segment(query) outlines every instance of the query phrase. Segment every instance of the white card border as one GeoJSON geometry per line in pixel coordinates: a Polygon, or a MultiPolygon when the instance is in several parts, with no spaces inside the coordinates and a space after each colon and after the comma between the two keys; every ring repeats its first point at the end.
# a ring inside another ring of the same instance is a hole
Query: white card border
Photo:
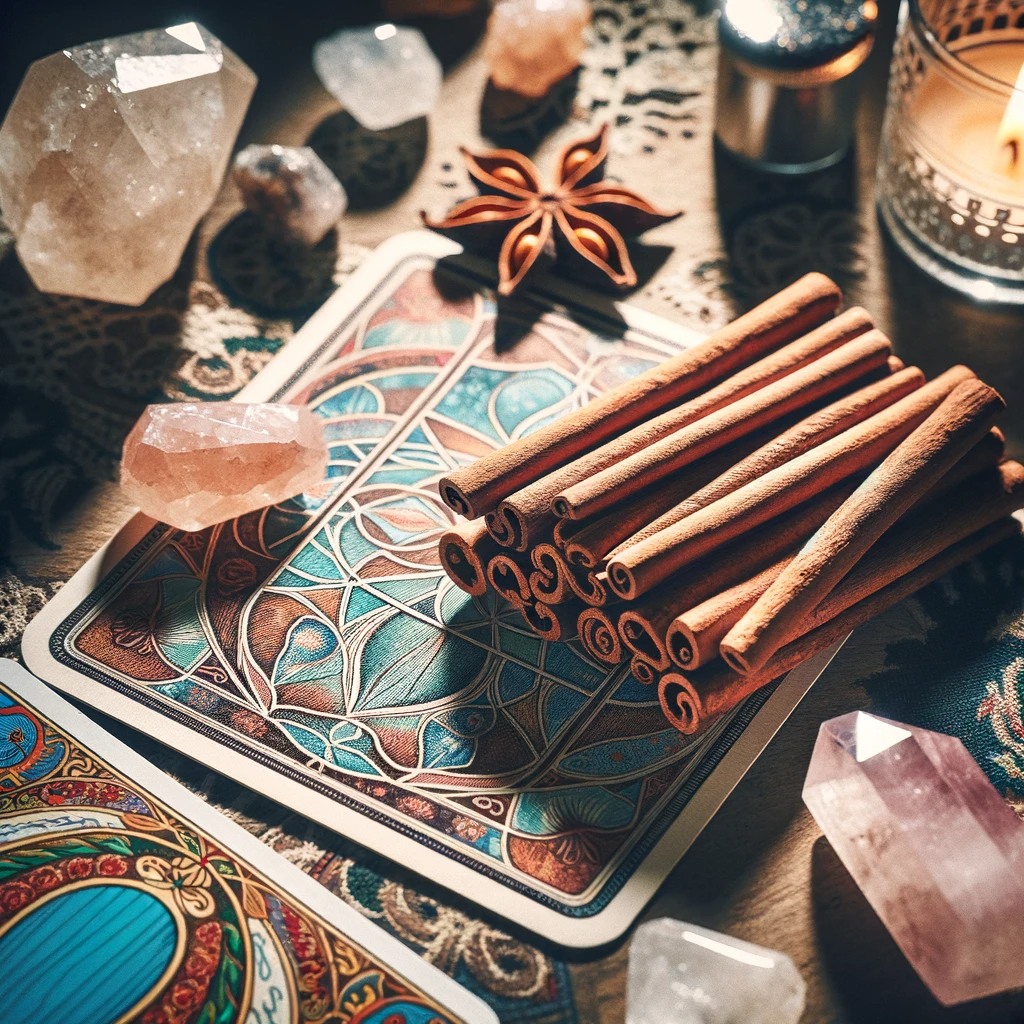
{"type": "MultiPolygon", "coordinates": [[[[32,672],[61,690],[251,788],[451,890],[563,946],[588,950],[614,941],[625,932],[840,648],[841,643],[788,673],[632,875],[601,911],[583,918],[563,914],[389,827],[306,787],[58,662],[50,652],[49,637],[111,570],[156,524],[138,513],[65,584],[27,627],[22,643],[22,656],[32,672]]],[[[379,247],[238,396],[239,401],[265,401],[304,364],[331,331],[360,305],[389,270],[405,258],[419,254],[439,258],[461,252],[458,245],[431,232],[415,231],[393,237],[379,247]]],[[[683,344],[699,341],[697,333],[642,309],[587,293],[553,278],[544,278],[535,292],[544,299],[610,307],[629,327],[683,344]]]]}

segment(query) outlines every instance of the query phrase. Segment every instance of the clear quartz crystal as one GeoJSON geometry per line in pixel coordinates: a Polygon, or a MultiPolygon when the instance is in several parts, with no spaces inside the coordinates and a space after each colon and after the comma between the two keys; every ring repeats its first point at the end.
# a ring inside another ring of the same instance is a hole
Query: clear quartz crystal
{"type": "Polygon", "coordinates": [[[943,1004],[950,1005],[1024,985],[1024,825],[1002,798],[958,738],[905,725],[859,711],[822,723],[804,785],[803,798],[832,847],[923,981],[943,1004]]]}
{"type": "Polygon", "coordinates": [[[591,18],[590,0],[497,0],[489,20],[485,44],[485,54],[495,86],[531,97],[542,97],[554,83],[567,75],[577,66],[585,45],[583,33],[591,18]]]}
{"type": "Polygon", "coordinates": [[[196,531],[312,490],[325,479],[328,453],[319,419],[306,406],[212,402],[150,405],[124,441],[120,482],[127,496],[147,515],[181,529],[196,531]]]}
{"type": "Polygon", "coordinates": [[[442,67],[420,31],[414,28],[383,24],[378,26],[343,30],[316,43],[313,52],[314,69],[325,87],[365,129],[380,131],[428,115],[436,104],[442,79],[442,67]]]}
{"type": "Polygon", "coordinates": [[[79,45],[44,58],[30,65],[0,130],[0,206],[16,240],[20,259],[36,285],[44,291],[138,305],[174,273],[195,226],[215,198],[257,80],[250,69],[199,24],[190,23],[79,45]]]}
{"type": "Polygon", "coordinates": [[[668,918],[646,922],[637,929],[630,946],[626,1002],[626,1024],[797,1024],[803,1011],[806,986],[791,960],[784,954],[710,930],[668,918]]]}
{"type": "Polygon", "coordinates": [[[249,145],[235,157],[232,175],[243,194],[246,206],[262,220],[268,232],[282,239],[315,246],[345,213],[347,198],[344,189],[335,176],[310,147],[284,147],[277,145],[249,145]]]}

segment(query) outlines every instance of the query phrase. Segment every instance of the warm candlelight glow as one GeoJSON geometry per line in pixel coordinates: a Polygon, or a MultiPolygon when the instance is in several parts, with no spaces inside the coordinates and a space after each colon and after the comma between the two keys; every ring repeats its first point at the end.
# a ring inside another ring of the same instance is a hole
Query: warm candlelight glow
{"type": "Polygon", "coordinates": [[[1024,64],[1022,64],[1014,90],[1002,119],[997,137],[997,170],[1013,178],[1024,180],[1024,64]]]}

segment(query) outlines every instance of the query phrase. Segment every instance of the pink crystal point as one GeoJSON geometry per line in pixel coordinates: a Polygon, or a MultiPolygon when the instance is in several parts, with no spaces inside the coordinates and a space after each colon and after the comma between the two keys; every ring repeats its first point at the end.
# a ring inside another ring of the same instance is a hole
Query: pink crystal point
{"type": "Polygon", "coordinates": [[[326,476],[328,454],[319,419],[304,406],[214,402],[150,405],[124,441],[120,481],[127,496],[147,515],[183,530],[196,531],[286,499],[317,486],[326,476]]]}
{"type": "Polygon", "coordinates": [[[494,85],[530,97],[542,97],[554,83],[567,75],[577,66],[584,47],[583,33],[591,18],[590,0],[497,0],[489,20],[485,44],[485,55],[494,85]]]}
{"type": "Polygon", "coordinates": [[[858,711],[821,724],[803,791],[803,799],[829,842],[916,971],[940,1002],[948,1006],[1024,985],[1024,825],[1004,801],[958,738],[907,726],[858,711]]]}

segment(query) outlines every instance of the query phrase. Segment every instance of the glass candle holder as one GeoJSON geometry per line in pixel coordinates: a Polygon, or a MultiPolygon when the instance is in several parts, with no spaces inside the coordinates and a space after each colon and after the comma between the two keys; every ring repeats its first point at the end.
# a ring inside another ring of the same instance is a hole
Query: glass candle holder
{"type": "Polygon", "coordinates": [[[1024,0],[903,0],[889,83],[889,92],[878,163],[877,199],[881,216],[896,242],[916,264],[941,281],[979,300],[1024,303],[1024,0]]]}

